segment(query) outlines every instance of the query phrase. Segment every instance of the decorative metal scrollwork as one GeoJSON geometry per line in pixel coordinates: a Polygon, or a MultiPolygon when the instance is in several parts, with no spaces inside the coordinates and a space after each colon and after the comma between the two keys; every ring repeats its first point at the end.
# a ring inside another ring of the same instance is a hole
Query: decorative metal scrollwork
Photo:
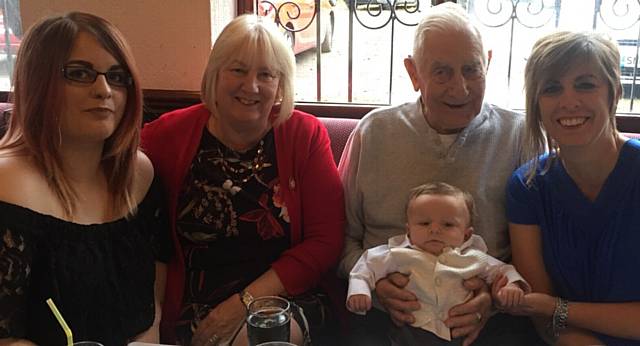
{"type": "Polygon", "coordinates": [[[510,0],[486,0],[486,4],[483,6],[481,1],[474,1],[472,4],[475,15],[482,24],[489,27],[499,27],[505,25],[513,18],[515,10],[515,4],[510,0]]]}
{"type": "Polygon", "coordinates": [[[374,30],[383,28],[388,25],[392,20],[406,26],[416,26],[418,22],[409,22],[404,16],[410,15],[418,12],[420,8],[420,0],[349,0],[355,19],[364,27],[368,29],[374,30]],[[364,23],[372,20],[367,19],[367,16],[376,20],[376,24],[364,23]],[[365,11],[358,11],[358,6],[364,7],[365,11]],[[385,15],[384,19],[375,19],[380,18],[385,15]]]}
{"type": "Polygon", "coordinates": [[[538,28],[543,26],[548,23],[551,19],[558,16],[560,10],[559,1],[553,0],[483,0],[479,1],[473,1],[473,12],[477,19],[484,25],[488,27],[500,27],[505,25],[513,20],[517,21],[522,25],[528,28],[538,28]]]}
{"type": "Polygon", "coordinates": [[[630,28],[640,20],[640,0],[600,0],[600,6],[596,10],[598,11],[600,18],[605,25],[614,30],[622,30],[630,28]]]}
{"type": "Polygon", "coordinates": [[[313,22],[318,13],[318,7],[317,5],[318,1],[314,1],[314,9],[313,14],[308,23],[303,26],[297,28],[293,28],[287,25],[283,24],[300,18],[302,11],[299,4],[293,1],[288,1],[282,2],[278,7],[274,2],[267,0],[261,0],[259,14],[266,17],[273,15],[274,20],[277,25],[287,31],[292,32],[299,32],[308,28],[313,22]],[[282,15],[286,13],[286,17],[282,15]]]}

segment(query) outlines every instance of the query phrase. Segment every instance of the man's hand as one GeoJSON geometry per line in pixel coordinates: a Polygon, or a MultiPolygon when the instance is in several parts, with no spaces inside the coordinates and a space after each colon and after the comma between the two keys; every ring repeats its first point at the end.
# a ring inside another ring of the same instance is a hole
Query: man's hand
{"type": "Polygon", "coordinates": [[[399,273],[392,273],[385,278],[377,281],[375,290],[379,301],[388,312],[392,320],[396,325],[400,326],[406,323],[411,324],[416,320],[411,312],[419,310],[421,306],[414,294],[403,288],[409,283],[409,277],[399,273]]]}
{"type": "Polygon", "coordinates": [[[358,313],[363,313],[371,309],[371,298],[364,294],[356,294],[349,297],[347,301],[347,307],[350,311],[358,313]]]}
{"type": "Polygon", "coordinates": [[[477,337],[489,318],[490,310],[492,302],[487,284],[481,279],[475,277],[464,281],[464,287],[474,292],[474,297],[464,303],[452,307],[449,312],[449,318],[445,321],[445,325],[451,329],[451,335],[453,338],[464,337],[463,346],[467,346],[474,342],[477,337]]]}

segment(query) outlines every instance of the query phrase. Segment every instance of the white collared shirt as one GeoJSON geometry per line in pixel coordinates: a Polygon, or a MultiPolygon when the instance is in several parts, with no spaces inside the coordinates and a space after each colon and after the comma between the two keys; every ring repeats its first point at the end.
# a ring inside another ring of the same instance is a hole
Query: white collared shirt
{"type": "Polygon", "coordinates": [[[410,281],[406,288],[416,295],[422,307],[414,313],[415,321],[412,326],[427,330],[446,340],[451,340],[450,330],[442,322],[447,319],[449,310],[454,306],[464,302],[472,297],[474,293],[463,287],[463,280],[478,276],[490,285],[499,274],[506,275],[509,283],[521,281],[526,292],[530,292],[530,287],[513,266],[504,263],[486,254],[487,247],[481,236],[473,235],[458,248],[445,248],[438,257],[413,246],[405,234],[389,238],[388,244],[378,246],[365,251],[351,271],[347,299],[351,296],[357,294],[371,295],[377,281],[394,272],[399,272],[410,276],[410,281]]]}

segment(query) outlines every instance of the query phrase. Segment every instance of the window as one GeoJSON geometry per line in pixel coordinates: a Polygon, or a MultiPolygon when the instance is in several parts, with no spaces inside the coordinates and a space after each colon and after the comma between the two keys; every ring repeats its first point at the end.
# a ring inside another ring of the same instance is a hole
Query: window
{"type": "Polygon", "coordinates": [[[0,0],[0,87],[0,91],[10,91],[12,84],[12,74],[16,56],[22,37],[22,29],[19,11],[19,0],[0,0]]]}
{"type": "Polygon", "coordinates": [[[382,105],[417,98],[405,74],[402,58],[411,53],[414,27],[423,13],[430,5],[425,0],[398,0],[393,12],[386,0],[322,0],[256,0],[255,5],[259,14],[273,17],[289,40],[296,55],[297,69],[296,100],[310,102],[353,103],[382,105]]]}
{"type": "MultiPolygon", "coordinates": [[[[280,26],[296,53],[297,69],[296,100],[303,102],[383,104],[395,104],[417,98],[403,65],[403,59],[412,52],[413,33],[418,22],[434,1],[410,0],[241,0],[245,10],[251,5],[261,15],[271,16],[280,26]]],[[[482,32],[486,49],[493,51],[487,79],[487,101],[509,108],[524,109],[523,77],[525,64],[531,48],[537,38],[556,29],[593,30],[608,34],[618,42],[621,53],[621,66],[623,75],[624,97],[618,108],[619,113],[640,112],[640,77],[637,72],[638,42],[640,35],[640,3],[636,0],[466,0],[458,2],[465,7],[482,32]]]]}
{"type": "Polygon", "coordinates": [[[638,45],[640,6],[639,1],[605,0],[544,0],[494,1],[489,0],[479,1],[470,1],[467,9],[483,33],[486,46],[493,50],[493,58],[489,70],[487,84],[487,100],[506,107],[524,109],[524,71],[526,60],[533,45],[540,36],[556,30],[595,31],[606,34],[618,42],[621,55],[621,65],[624,95],[618,106],[618,113],[640,112],[638,101],[640,81],[636,80],[638,45]]]}

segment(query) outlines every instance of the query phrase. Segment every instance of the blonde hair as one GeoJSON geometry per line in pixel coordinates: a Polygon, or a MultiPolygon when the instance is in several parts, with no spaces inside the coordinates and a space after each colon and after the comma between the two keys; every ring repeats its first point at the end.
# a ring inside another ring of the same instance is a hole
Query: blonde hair
{"type": "Polygon", "coordinates": [[[474,198],[469,192],[464,191],[457,187],[443,182],[431,182],[416,187],[410,190],[410,195],[405,207],[405,214],[407,213],[411,202],[420,196],[425,195],[431,195],[452,196],[458,198],[462,198],[469,214],[469,226],[473,226],[475,221],[476,214],[474,198]]]}
{"type": "Polygon", "coordinates": [[[278,96],[282,99],[277,106],[279,107],[278,113],[273,121],[273,127],[285,122],[291,116],[294,106],[294,95],[295,59],[292,51],[281,33],[270,19],[250,14],[246,14],[237,17],[228,24],[223,30],[212,48],[202,80],[201,91],[201,98],[203,102],[211,112],[213,116],[217,116],[216,97],[216,84],[221,68],[237,57],[242,57],[242,61],[252,61],[260,52],[266,58],[269,64],[278,74],[280,80],[278,96]]]}
{"type": "Polygon", "coordinates": [[[525,133],[523,139],[523,162],[533,161],[527,175],[527,183],[531,184],[539,167],[539,156],[547,151],[551,154],[542,171],[547,171],[557,157],[558,149],[557,145],[553,139],[547,137],[542,122],[540,109],[538,104],[541,91],[546,83],[551,79],[557,79],[564,75],[577,62],[590,62],[595,64],[596,72],[601,74],[607,82],[609,103],[609,121],[614,137],[617,132],[615,115],[618,102],[621,97],[620,57],[617,45],[603,35],[591,32],[582,32],[560,31],[540,38],[533,46],[532,51],[525,68],[525,86],[526,116],[525,133]]]}
{"type": "Polygon", "coordinates": [[[19,49],[14,70],[14,89],[10,101],[14,104],[5,136],[0,140],[0,149],[30,155],[61,203],[66,216],[71,217],[75,208],[77,196],[64,173],[60,149],[63,144],[60,129],[61,115],[65,108],[63,93],[65,81],[61,71],[69,57],[79,32],[89,33],[105,48],[132,77],[133,84],[127,87],[127,100],[122,118],[114,132],[105,142],[102,155],[101,166],[106,176],[113,211],[121,210],[125,205],[131,215],[135,210],[132,195],[134,167],[139,141],[139,134],[142,121],[142,96],[137,69],[130,48],[117,28],[106,20],[91,14],[76,12],[42,19],[33,25],[26,33],[19,49]]]}
{"type": "MultiPolygon", "coordinates": [[[[470,37],[475,38],[476,43],[481,52],[484,52],[482,37],[480,32],[476,26],[472,24],[464,9],[460,5],[450,2],[444,2],[429,9],[427,14],[420,22],[415,32],[413,51],[413,57],[420,69],[425,57],[425,48],[427,37],[430,32],[457,32],[467,34],[471,34],[470,37]]],[[[483,53],[483,64],[486,64],[486,57],[483,53]]]]}

